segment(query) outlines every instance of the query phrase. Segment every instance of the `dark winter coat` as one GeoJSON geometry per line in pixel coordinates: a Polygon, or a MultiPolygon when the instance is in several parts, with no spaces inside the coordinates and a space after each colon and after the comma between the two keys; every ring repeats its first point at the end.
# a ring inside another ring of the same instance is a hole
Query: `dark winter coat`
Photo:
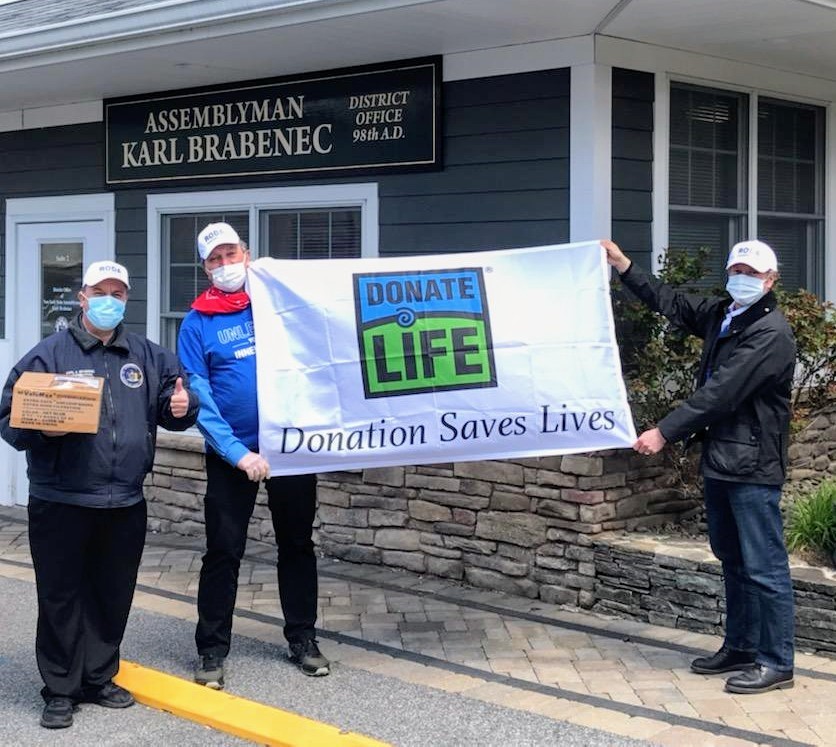
{"type": "Polygon", "coordinates": [[[695,393],[656,424],[667,441],[678,441],[694,437],[703,441],[702,474],[716,479],[757,484],[780,485],[785,479],[793,377],[796,352],[794,337],[786,319],[777,307],[775,294],[770,292],[744,312],[732,318],[727,336],[717,337],[730,302],[728,297],[710,298],[678,292],[633,264],[620,278],[649,308],[665,315],[672,323],[705,341],[702,354],[695,393]]]}
{"type": "Polygon", "coordinates": [[[51,335],[39,343],[16,364],[8,376],[0,402],[0,435],[17,450],[26,450],[31,496],[44,500],[100,508],[130,506],[143,499],[142,484],[154,461],[157,426],[176,431],[184,430],[195,424],[199,403],[197,395],[189,391],[189,408],[186,416],[178,419],[171,414],[169,402],[179,376],[188,388],[187,377],[173,353],[139,335],[128,332],[120,324],[113,339],[106,346],[82,327],[79,316],[64,330],[51,335]],[[70,433],[64,436],[48,437],[36,430],[12,428],[9,424],[13,386],[23,371],[92,375],[104,378],[104,384],[99,431],[94,434],[70,433]]]}

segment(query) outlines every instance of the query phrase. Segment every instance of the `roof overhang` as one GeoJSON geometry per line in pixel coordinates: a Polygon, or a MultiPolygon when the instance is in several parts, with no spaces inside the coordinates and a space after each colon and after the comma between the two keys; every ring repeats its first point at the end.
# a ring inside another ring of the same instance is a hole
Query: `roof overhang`
{"type": "MultiPolygon", "coordinates": [[[[801,75],[833,83],[836,79],[836,0],[520,0],[514,3],[503,0],[270,0],[154,0],[108,4],[109,11],[95,14],[69,0],[31,0],[0,4],[0,112],[100,100],[108,97],[281,75],[438,54],[449,56],[494,50],[498,59],[509,59],[526,48],[555,42],[608,37],[801,75]]],[[[540,65],[549,66],[549,54],[542,54],[540,65]]]]}

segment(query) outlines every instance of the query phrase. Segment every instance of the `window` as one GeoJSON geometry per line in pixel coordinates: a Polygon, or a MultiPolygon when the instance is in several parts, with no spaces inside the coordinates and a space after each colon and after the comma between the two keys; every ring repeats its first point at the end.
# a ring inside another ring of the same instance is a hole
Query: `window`
{"type": "Polygon", "coordinates": [[[148,195],[148,235],[158,237],[158,244],[149,240],[149,274],[158,271],[161,283],[157,304],[149,287],[149,337],[153,338],[153,330],[159,328],[159,341],[174,351],[180,325],[195,297],[208,287],[208,280],[196,251],[196,236],[207,223],[221,221],[229,223],[249,246],[253,259],[264,256],[286,259],[350,258],[377,255],[377,185],[333,185],[333,186],[159,195],[148,195]],[[157,268],[152,267],[154,256],[160,258],[157,268]]]}
{"type": "Polygon", "coordinates": [[[709,286],[721,284],[724,274],[724,260],[729,246],[744,237],[747,222],[746,145],[747,97],[739,94],[687,86],[674,86],[671,90],[670,114],[669,247],[695,250],[704,246],[711,249],[708,272],[703,284],[709,286]]]}
{"type": "Polygon", "coordinates": [[[248,212],[196,213],[165,215],[162,222],[162,245],[165,258],[163,265],[161,310],[162,344],[172,350],[176,350],[176,342],[180,325],[195,297],[208,287],[208,280],[196,251],[196,237],[205,225],[211,222],[227,222],[236,230],[243,241],[249,243],[248,212]]]}
{"type": "Polygon", "coordinates": [[[823,294],[824,193],[824,108],[760,98],[758,109],[758,236],[771,245],[779,258],[782,286],[790,290],[801,287],[823,294]]]}
{"type": "Polygon", "coordinates": [[[711,288],[724,283],[724,261],[730,245],[750,236],[761,238],[776,250],[784,289],[793,290],[802,287],[823,293],[824,218],[824,108],[816,106],[683,84],[672,84],[670,104],[669,211],[669,247],[692,249],[710,247],[708,274],[701,285],[711,288]],[[749,105],[757,105],[756,132],[749,134],[749,105]],[[755,161],[756,191],[748,181],[749,165],[755,161]]]}

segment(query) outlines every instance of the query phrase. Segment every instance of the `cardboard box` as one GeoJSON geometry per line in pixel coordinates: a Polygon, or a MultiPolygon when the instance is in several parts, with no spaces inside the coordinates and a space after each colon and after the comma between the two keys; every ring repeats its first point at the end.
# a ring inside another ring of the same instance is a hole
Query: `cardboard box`
{"type": "Polygon", "coordinates": [[[76,376],[52,373],[23,372],[14,386],[10,422],[11,427],[49,431],[87,433],[98,432],[104,379],[100,377],[76,376]]]}

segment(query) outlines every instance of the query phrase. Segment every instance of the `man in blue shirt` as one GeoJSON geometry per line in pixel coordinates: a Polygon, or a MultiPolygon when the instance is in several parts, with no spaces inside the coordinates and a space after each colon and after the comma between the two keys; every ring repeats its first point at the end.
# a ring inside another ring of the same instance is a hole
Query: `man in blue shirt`
{"type": "Polygon", "coordinates": [[[204,504],[207,548],[201,568],[198,595],[198,621],[195,637],[200,660],[194,681],[216,690],[224,687],[224,662],[230,650],[232,621],[240,564],[246,546],[247,530],[261,480],[265,483],[278,549],[279,596],[285,620],[284,633],[290,647],[290,658],[304,673],[315,677],[329,674],[330,664],[319,650],[315,638],[317,602],[317,567],[311,533],[316,510],[316,475],[270,477],[269,463],[259,454],[255,343],[253,316],[244,281],[251,254],[234,229],[226,223],[211,223],[198,236],[198,251],[211,286],[195,300],[178,333],[178,353],[194,390],[201,396],[198,426],[206,441],[207,487],[204,504]]]}

